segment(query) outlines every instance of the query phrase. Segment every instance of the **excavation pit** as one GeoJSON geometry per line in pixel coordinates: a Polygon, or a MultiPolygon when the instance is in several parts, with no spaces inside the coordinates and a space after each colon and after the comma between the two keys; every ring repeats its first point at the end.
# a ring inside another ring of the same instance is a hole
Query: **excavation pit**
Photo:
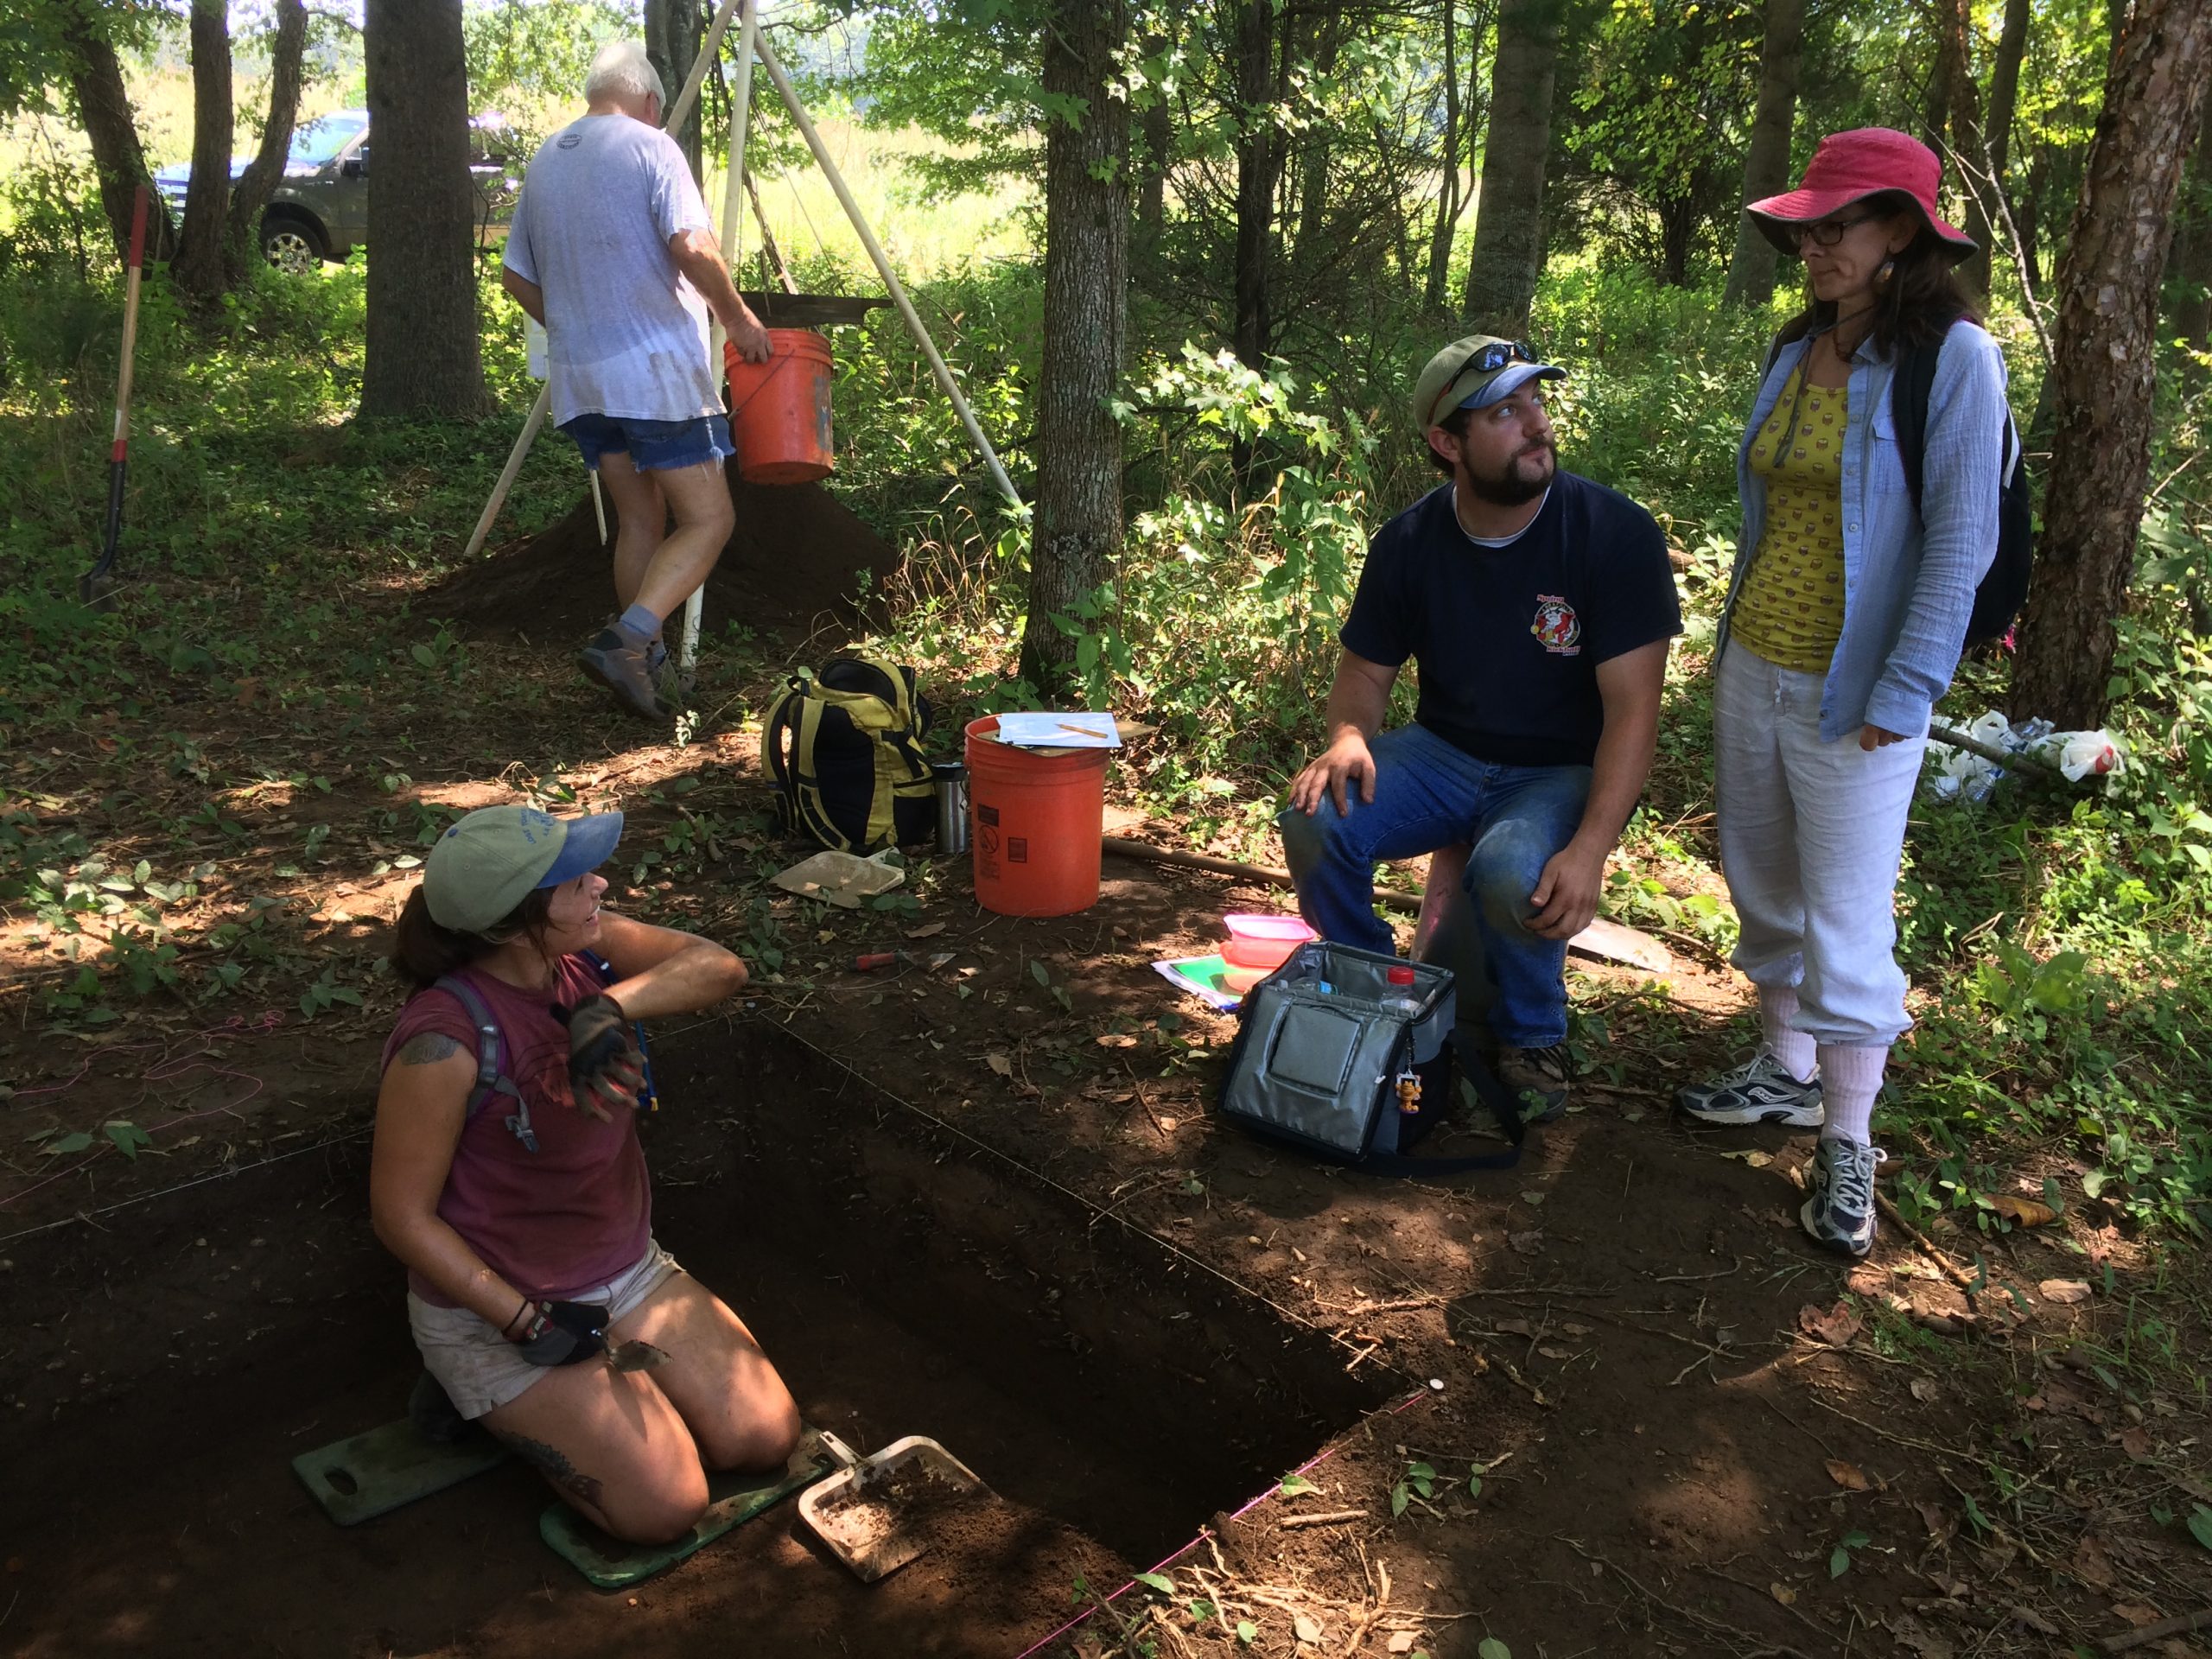
{"type": "Polygon", "coordinates": [[[909,1433],[931,1435],[976,1471],[1001,1502],[877,1586],[858,1585],[783,1505],[629,1593],[594,1592],[537,1540],[544,1487],[516,1462],[355,1529],[332,1527],[289,1473],[290,1456],[397,1416],[417,1364],[405,1331],[400,1272],[372,1239],[365,1219],[366,1141],[356,1141],[181,1192],[16,1243],[7,1287],[16,1399],[0,1424],[0,1462],[11,1471],[0,1543],[18,1605],[10,1634],[26,1659],[67,1654],[542,1655],[549,1639],[585,1654],[644,1642],[656,1653],[759,1653],[1017,1654],[1074,1611],[1077,1581],[1104,1592],[1188,1541],[1219,1510],[1236,1508],[1380,1401],[1379,1387],[1346,1373],[1343,1351],[1198,1264],[888,1096],[772,1027],[750,1022],[670,1034],[655,1049],[664,1108],[646,1128],[659,1239],[748,1320],[812,1420],[866,1452],[909,1433]]]}

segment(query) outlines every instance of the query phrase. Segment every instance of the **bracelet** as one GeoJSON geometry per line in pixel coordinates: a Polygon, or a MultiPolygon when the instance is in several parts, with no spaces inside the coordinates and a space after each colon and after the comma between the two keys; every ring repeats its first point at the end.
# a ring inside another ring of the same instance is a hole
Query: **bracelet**
{"type": "Polygon", "coordinates": [[[533,1304],[528,1297],[524,1297],[516,1313],[499,1328],[502,1338],[511,1339],[511,1334],[517,1321],[533,1310],[533,1304]]]}

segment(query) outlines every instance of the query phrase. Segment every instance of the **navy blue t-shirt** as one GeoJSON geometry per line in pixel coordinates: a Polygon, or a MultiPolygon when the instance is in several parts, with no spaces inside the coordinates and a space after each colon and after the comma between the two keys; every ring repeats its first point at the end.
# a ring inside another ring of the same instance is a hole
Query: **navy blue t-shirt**
{"type": "Polygon", "coordinates": [[[1417,722],[1480,760],[1509,765],[1589,765],[1604,725],[1597,664],[1681,631],[1680,607],[1662,533],[1649,513],[1626,497],[1574,474],[1559,472],[1540,512],[1521,536],[1499,549],[1478,544],[1458,523],[1452,485],[1440,485],[1375,535],[1340,640],[1355,655],[1395,669],[1412,657],[1418,666],[1417,722]]]}

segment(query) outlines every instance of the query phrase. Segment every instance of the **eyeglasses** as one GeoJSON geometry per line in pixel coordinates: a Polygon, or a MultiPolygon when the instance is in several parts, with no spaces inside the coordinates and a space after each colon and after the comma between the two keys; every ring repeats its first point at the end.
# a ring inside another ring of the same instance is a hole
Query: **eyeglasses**
{"type": "Polygon", "coordinates": [[[1820,246],[1833,247],[1838,245],[1849,229],[1883,216],[1870,213],[1847,219],[1827,219],[1815,224],[1799,226],[1796,232],[1800,245],[1808,238],[1820,246]]]}

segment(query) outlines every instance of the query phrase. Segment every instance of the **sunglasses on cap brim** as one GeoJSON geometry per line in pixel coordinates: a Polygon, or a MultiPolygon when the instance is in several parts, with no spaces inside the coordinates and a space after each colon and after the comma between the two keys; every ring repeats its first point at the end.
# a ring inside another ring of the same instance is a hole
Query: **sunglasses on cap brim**
{"type": "Polygon", "coordinates": [[[1491,374],[1516,361],[1535,365],[1541,360],[1525,341],[1512,340],[1489,342],[1473,353],[1447,384],[1437,398],[1435,408],[1440,411],[1460,383],[1471,374],[1491,374]]]}

